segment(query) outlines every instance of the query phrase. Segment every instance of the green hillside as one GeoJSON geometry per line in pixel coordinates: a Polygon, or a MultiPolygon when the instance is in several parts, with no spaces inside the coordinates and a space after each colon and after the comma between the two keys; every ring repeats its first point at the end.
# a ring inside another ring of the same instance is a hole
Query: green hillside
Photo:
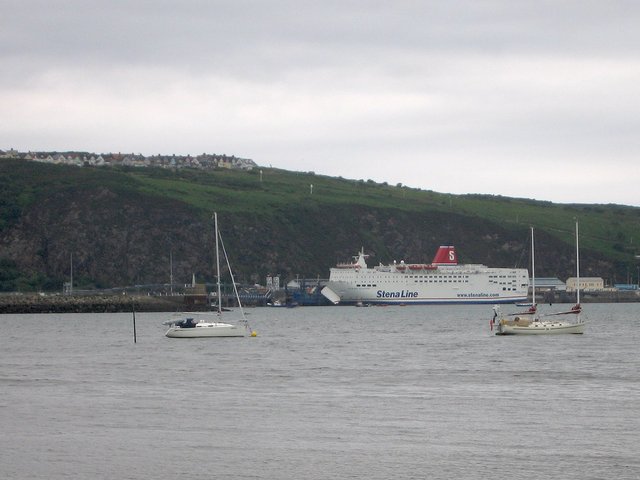
{"type": "Polygon", "coordinates": [[[573,242],[575,219],[581,223],[582,247],[602,253],[621,262],[634,262],[633,255],[640,252],[633,242],[634,237],[640,243],[640,208],[614,205],[561,205],[548,202],[483,195],[451,195],[398,186],[383,185],[363,180],[352,180],[272,169],[263,169],[262,178],[257,170],[250,173],[226,171],[213,174],[194,173],[158,178],[158,172],[135,172],[135,177],[145,184],[143,190],[151,194],[166,195],[207,211],[214,202],[219,202],[218,212],[272,214],[274,210],[301,203],[338,208],[346,205],[399,210],[419,213],[425,211],[451,212],[481,218],[487,221],[510,226],[516,230],[531,225],[565,242],[573,242]]]}
{"type": "Polygon", "coordinates": [[[581,267],[583,275],[601,276],[611,283],[623,283],[637,274],[640,236],[640,208],[612,205],[566,205],[496,196],[454,195],[390,185],[267,168],[250,171],[221,170],[208,172],[190,170],[79,168],[13,160],[0,160],[0,290],[59,289],[68,278],[71,256],[74,260],[74,277],[79,284],[101,287],[168,282],[169,256],[173,257],[175,277],[187,282],[193,273],[206,280],[212,280],[212,211],[219,212],[222,232],[242,281],[263,281],[266,274],[279,274],[286,278],[328,276],[328,269],[339,260],[347,260],[363,245],[374,263],[404,259],[415,262],[429,262],[439,244],[456,244],[461,262],[505,266],[527,266],[529,225],[535,226],[537,269],[540,276],[556,276],[564,280],[574,272],[574,221],[580,221],[581,267]]]}

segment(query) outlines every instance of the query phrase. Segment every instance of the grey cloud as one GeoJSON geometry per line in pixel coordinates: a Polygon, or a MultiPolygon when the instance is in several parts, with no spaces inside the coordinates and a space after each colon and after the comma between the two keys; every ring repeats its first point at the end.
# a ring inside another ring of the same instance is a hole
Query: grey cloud
{"type": "MultiPolygon", "coordinates": [[[[499,193],[519,181],[512,176],[531,162],[596,165],[607,160],[639,182],[636,168],[640,70],[640,6],[637,2],[545,1],[410,1],[388,2],[342,1],[95,1],[20,1],[3,1],[0,19],[0,61],[6,73],[0,77],[0,100],[10,121],[0,127],[0,148],[76,148],[150,152],[171,151],[187,153],[218,151],[253,157],[259,163],[346,176],[354,171],[378,180],[449,191],[464,187],[499,193]],[[495,172],[492,184],[457,178],[433,186],[427,169],[444,161],[470,172],[478,163],[495,172]],[[46,122],[52,114],[65,121],[46,122]],[[391,160],[398,171],[387,166],[391,160]]],[[[615,185],[603,185],[599,192],[620,190],[615,185]]],[[[630,190],[627,202],[638,203],[630,190]]]]}

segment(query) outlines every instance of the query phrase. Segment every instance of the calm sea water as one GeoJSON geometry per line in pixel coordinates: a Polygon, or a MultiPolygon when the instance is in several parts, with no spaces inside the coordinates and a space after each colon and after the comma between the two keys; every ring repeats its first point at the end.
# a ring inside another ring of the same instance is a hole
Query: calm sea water
{"type": "MultiPolygon", "coordinates": [[[[248,310],[251,325],[260,335],[256,338],[204,339],[171,339],[164,337],[163,314],[137,314],[138,344],[133,343],[132,314],[0,315],[3,332],[0,353],[0,479],[344,479],[475,478],[512,479],[554,478],[571,479],[640,479],[640,304],[620,305],[587,305],[587,334],[540,337],[496,337],[489,333],[490,306],[352,307],[261,308],[248,310]]],[[[234,322],[239,314],[233,311],[226,319],[234,322]]]]}

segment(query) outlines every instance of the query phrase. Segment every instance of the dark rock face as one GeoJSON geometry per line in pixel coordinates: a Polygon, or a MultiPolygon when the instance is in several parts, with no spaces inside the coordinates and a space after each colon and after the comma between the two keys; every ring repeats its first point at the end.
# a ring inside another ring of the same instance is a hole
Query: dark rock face
{"type": "Polygon", "coordinates": [[[76,280],[87,280],[100,288],[141,283],[167,283],[170,275],[170,253],[175,258],[174,275],[187,281],[191,272],[199,273],[198,268],[206,263],[207,251],[211,244],[213,235],[211,228],[180,205],[173,205],[143,197],[137,198],[124,198],[105,188],[99,191],[80,191],[71,195],[57,195],[41,205],[26,211],[18,224],[0,236],[0,255],[11,258],[24,270],[31,272],[43,272],[49,277],[68,280],[72,262],[76,280]]]}
{"type": "MultiPolygon", "coordinates": [[[[199,284],[215,282],[213,212],[219,210],[220,229],[237,281],[244,283],[263,282],[266,275],[280,275],[283,279],[327,277],[331,266],[350,259],[362,247],[370,254],[369,265],[403,260],[413,263],[430,263],[439,245],[456,245],[460,263],[481,263],[497,267],[529,267],[527,226],[488,221],[475,216],[426,208],[422,211],[374,207],[346,202],[322,203],[310,200],[271,208],[235,208],[230,198],[207,193],[198,207],[179,200],[180,195],[162,195],[164,186],[150,192],[148,185],[138,186],[132,176],[81,169],[65,170],[49,166],[41,171],[33,169],[11,176],[11,170],[21,167],[15,164],[0,170],[0,180],[5,179],[4,192],[0,189],[0,258],[0,291],[3,277],[9,274],[3,262],[39,288],[59,291],[69,278],[73,261],[74,285],[89,288],[104,288],[169,283],[171,264],[175,283],[190,283],[194,273],[199,284]],[[55,187],[38,186],[57,174],[55,187]],[[37,171],[44,179],[24,181],[37,171]]],[[[574,247],[540,231],[536,233],[536,272],[538,276],[557,276],[563,280],[574,274],[574,247]]],[[[610,276],[618,266],[603,256],[582,250],[582,275],[610,276]]],[[[190,185],[183,181],[184,195],[189,195],[190,185]]]]}

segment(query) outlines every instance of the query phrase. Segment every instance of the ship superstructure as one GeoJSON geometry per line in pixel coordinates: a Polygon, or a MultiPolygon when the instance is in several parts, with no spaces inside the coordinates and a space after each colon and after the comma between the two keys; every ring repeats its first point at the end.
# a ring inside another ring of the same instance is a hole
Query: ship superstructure
{"type": "Polygon", "coordinates": [[[510,303],[526,301],[529,285],[528,269],[518,268],[493,268],[478,264],[459,264],[454,246],[440,246],[431,264],[408,264],[404,262],[368,267],[366,261],[367,255],[361,250],[351,263],[339,264],[330,270],[329,280],[322,293],[335,304],[373,304],[486,303],[510,303]]]}

